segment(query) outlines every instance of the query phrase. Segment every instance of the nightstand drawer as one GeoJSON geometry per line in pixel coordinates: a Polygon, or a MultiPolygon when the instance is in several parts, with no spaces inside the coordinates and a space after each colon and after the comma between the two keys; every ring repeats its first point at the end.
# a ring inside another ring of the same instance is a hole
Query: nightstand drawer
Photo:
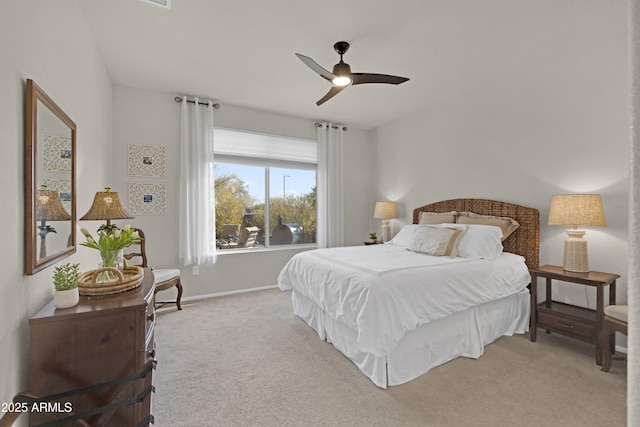
{"type": "Polygon", "coordinates": [[[582,320],[539,311],[538,314],[538,325],[543,328],[577,337],[581,337],[590,340],[596,339],[596,325],[589,323],[582,320]]]}

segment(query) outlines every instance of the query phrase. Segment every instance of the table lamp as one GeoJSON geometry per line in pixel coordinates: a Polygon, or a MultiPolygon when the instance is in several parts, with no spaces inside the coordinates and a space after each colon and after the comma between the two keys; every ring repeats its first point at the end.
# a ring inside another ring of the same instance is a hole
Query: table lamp
{"type": "Polygon", "coordinates": [[[106,187],[104,192],[96,192],[93,203],[89,210],[80,220],[106,220],[106,225],[101,225],[98,230],[110,234],[116,226],[110,223],[111,220],[120,219],[133,219],[134,217],[130,216],[123,207],[117,192],[113,192],[110,187],[106,187]]]}
{"type": "Polygon", "coordinates": [[[582,273],[589,272],[587,241],[583,237],[586,232],[577,226],[606,226],[606,221],[600,194],[566,194],[552,196],[548,225],[555,225],[574,226],[566,231],[568,237],[564,242],[563,270],[582,273]]]}
{"type": "Polygon", "coordinates": [[[38,192],[36,200],[36,220],[41,222],[38,228],[38,234],[41,238],[40,253],[39,257],[42,259],[46,257],[46,235],[51,232],[57,233],[53,227],[46,225],[46,221],[67,221],[71,220],[71,215],[65,209],[60,199],[58,191],[50,190],[44,184],[38,192]]]}
{"type": "Polygon", "coordinates": [[[376,202],[374,213],[374,218],[379,219],[383,219],[382,224],[382,241],[385,242],[391,240],[391,228],[389,223],[391,219],[397,218],[396,202],[376,202]]]}

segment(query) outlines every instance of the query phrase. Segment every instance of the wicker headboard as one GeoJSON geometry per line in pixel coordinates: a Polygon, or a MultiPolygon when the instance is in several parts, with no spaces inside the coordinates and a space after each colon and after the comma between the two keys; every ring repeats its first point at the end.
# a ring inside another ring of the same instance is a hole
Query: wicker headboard
{"type": "Polygon", "coordinates": [[[483,199],[452,199],[433,203],[414,209],[413,214],[413,223],[417,224],[421,212],[430,212],[469,211],[479,214],[509,217],[517,221],[521,226],[503,242],[504,251],[514,253],[525,257],[527,266],[531,269],[539,267],[540,218],[539,210],[505,202],[483,199]]]}

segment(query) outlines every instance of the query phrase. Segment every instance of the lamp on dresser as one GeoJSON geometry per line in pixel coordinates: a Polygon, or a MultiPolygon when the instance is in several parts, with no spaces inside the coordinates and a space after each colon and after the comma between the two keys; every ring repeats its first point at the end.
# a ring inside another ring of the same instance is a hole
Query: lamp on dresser
{"type": "Polygon", "coordinates": [[[395,202],[376,202],[374,213],[374,218],[379,219],[383,219],[382,224],[382,241],[385,242],[391,240],[391,228],[389,223],[391,219],[397,218],[397,211],[395,202]]]}
{"type": "Polygon", "coordinates": [[[111,224],[111,220],[122,219],[132,219],[134,218],[127,213],[120,200],[118,193],[111,191],[111,187],[106,187],[104,192],[96,192],[92,205],[89,210],[80,220],[106,220],[106,225],[101,225],[98,231],[104,231],[108,234],[110,234],[116,226],[111,224]]]}
{"type": "Polygon", "coordinates": [[[553,195],[551,203],[548,225],[565,226],[572,226],[573,228],[566,231],[568,236],[564,244],[563,271],[585,273],[590,271],[589,267],[587,241],[583,237],[587,231],[578,229],[578,226],[606,226],[606,220],[600,194],[565,194],[563,195],[553,195]]]}
{"type": "Polygon", "coordinates": [[[36,220],[40,222],[38,229],[38,234],[41,240],[40,251],[40,259],[47,257],[46,242],[46,235],[51,232],[56,233],[54,228],[46,224],[47,221],[66,221],[71,220],[71,215],[65,209],[62,203],[58,192],[53,190],[49,190],[47,186],[43,185],[39,191],[36,200],[36,220]]]}

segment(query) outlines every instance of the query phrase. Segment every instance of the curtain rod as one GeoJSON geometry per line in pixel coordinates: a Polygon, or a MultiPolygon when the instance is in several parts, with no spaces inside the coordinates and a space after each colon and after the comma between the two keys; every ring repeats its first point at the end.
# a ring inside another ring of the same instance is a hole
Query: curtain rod
{"type": "MultiPolygon", "coordinates": [[[[178,96],[177,96],[174,98],[175,102],[182,102],[182,98],[178,96]]],[[[219,103],[214,103],[213,106],[213,108],[218,109],[221,107],[219,103]]],[[[198,102],[199,105],[208,105],[208,102],[198,102]]],[[[195,100],[191,100],[187,99],[187,103],[194,103],[195,105],[195,100]]]]}
{"type": "MultiPolygon", "coordinates": [[[[347,131],[348,130],[347,126],[339,125],[333,125],[331,126],[333,129],[337,129],[341,127],[343,131],[347,131]]],[[[316,129],[317,128],[322,126],[322,123],[316,122],[315,125],[316,129]]]]}

